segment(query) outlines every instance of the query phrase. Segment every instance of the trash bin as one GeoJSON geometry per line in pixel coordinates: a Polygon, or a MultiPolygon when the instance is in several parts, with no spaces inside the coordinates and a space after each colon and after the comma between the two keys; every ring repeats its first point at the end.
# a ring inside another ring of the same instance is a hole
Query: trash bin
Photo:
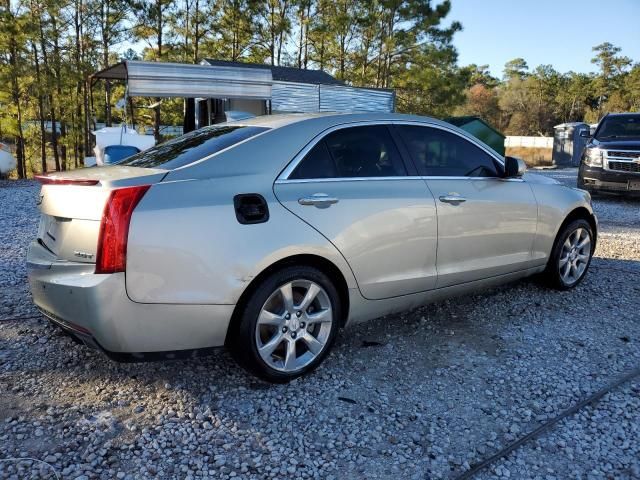
{"type": "Polygon", "coordinates": [[[579,166],[584,148],[588,139],[579,135],[584,130],[589,131],[590,127],[588,124],[581,122],[570,122],[554,126],[554,137],[552,157],[552,164],[559,167],[566,167],[579,166]]]}

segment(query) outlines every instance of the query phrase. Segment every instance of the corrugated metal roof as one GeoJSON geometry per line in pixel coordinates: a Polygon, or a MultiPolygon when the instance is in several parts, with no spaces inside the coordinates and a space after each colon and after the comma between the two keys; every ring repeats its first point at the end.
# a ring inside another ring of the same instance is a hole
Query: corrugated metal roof
{"type": "Polygon", "coordinates": [[[323,70],[301,69],[294,67],[274,66],[263,64],[249,63],[210,59],[205,59],[201,62],[209,65],[261,69],[271,71],[273,80],[277,81],[314,84],[339,85],[344,85],[344,83],[323,70]]]}
{"type": "Polygon", "coordinates": [[[192,98],[196,97],[261,99],[269,99],[271,95],[272,76],[269,70],[220,66],[181,64],[177,63],[130,61],[126,61],[92,75],[94,79],[119,79],[127,82],[129,96],[158,97],[181,97],[192,98]]]}

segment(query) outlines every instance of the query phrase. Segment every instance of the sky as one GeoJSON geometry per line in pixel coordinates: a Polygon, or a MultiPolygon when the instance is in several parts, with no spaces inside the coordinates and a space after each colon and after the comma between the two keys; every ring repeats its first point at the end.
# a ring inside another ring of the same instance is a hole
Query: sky
{"type": "Polygon", "coordinates": [[[586,73],[597,70],[590,61],[593,56],[592,47],[607,41],[622,49],[621,54],[631,58],[635,62],[640,62],[640,0],[455,0],[451,0],[452,7],[447,19],[462,22],[463,30],[454,36],[454,42],[459,54],[459,65],[477,64],[482,65],[488,64],[492,75],[501,78],[504,65],[509,60],[520,57],[525,59],[531,70],[541,64],[549,64],[562,73],[572,71],[586,73]]]}

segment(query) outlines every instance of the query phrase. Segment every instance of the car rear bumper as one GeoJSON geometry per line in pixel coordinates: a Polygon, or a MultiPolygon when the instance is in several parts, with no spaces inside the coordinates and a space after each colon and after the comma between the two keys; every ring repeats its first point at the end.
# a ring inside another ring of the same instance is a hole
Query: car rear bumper
{"type": "Polygon", "coordinates": [[[640,182],[640,174],[636,173],[611,171],[596,167],[589,167],[582,164],[580,168],[578,176],[578,187],[591,192],[604,192],[619,193],[629,195],[636,195],[640,196],[640,189],[630,189],[635,182],[640,182]]]}
{"type": "Polygon", "coordinates": [[[234,305],[201,305],[145,304],[131,301],[125,291],[125,273],[99,275],[94,273],[94,265],[78,263],[57,261],[53,255],[37,242],[32,242],[27,257],[28,276],[34,303],[49,319],[86,344],[99,348],[118,360],[134,359],[143,360],[153,357],[174,357],[192,350],[223,346],[234,305]]]}

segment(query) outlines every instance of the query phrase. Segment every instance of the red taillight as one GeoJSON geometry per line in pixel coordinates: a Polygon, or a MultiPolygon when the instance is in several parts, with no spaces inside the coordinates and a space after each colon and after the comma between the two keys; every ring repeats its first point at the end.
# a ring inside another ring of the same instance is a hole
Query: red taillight
{"type": "Polygon", "coordinates": [[[57,177],[54,175],[35,175],[34,179],[38,181],[44,185],[68,185],[87,186],[91,186],[99,184],[99,180],[89,179],[74,179],[57,177]]]}
{"type": "Polygon", "coordinates": [[[95,273],[107,273],[124,272],[126,267],[126,258],[128,231],[132,214],[136,206],[150,187],[150,185],[141,185],[143,186],[128,187],[116,189],[111,192],[103,213],[99,233],[95,273]]]}

